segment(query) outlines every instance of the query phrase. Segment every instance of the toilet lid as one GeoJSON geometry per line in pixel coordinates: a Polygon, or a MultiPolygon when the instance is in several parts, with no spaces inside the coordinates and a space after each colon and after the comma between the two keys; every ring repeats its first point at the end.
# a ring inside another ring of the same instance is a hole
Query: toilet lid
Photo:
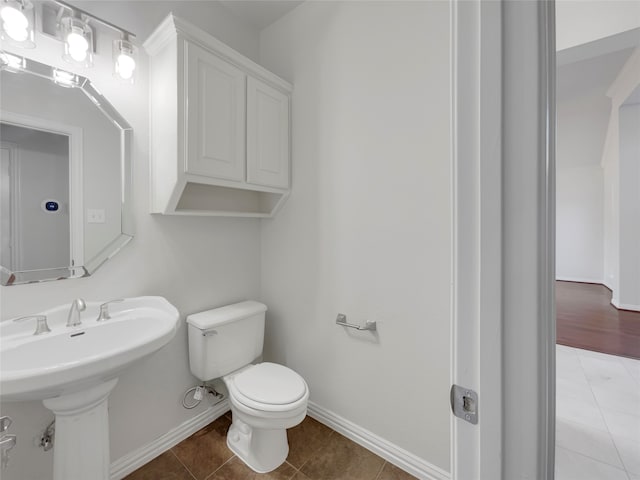
{"type": "Polygon", "coordinates": [[[281,365],[265,362],[256,365],[242,372],[233,378],[233,382],[239,393],[251,400],[258,403],[274,405],[283,405],[290,404],[299,400],[306,394],[306,385],[304,381],[297,373],[290,369],[281,365]]]}

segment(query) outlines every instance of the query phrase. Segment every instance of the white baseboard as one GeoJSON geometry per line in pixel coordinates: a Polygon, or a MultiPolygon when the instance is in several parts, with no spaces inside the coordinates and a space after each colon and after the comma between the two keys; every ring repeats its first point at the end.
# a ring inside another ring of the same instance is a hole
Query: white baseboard
{"type": "Polygon", "coordinates": [[[225,400],[220,403],[211,407],[158,438],[151,442],[111,463],[110,470],[110,476],[111,480],[120,480],[142,466],[179,443],[197,431],[221,416],[230,409],[228,400],[225,400]]]}
{"type": "Polygon", "coordinates": [[[561,281],[583,283],[600,284],[604,285],[604,282],[602,278],[575,277],[556,276],[556,281],[561,281]]]}
{"type": "Polygon", "coordinates": [[[626,304],[619,303],[617,300],[612,298],[611,303],[614,307],[620,310],[639,311],[640,313],[640,305],[626,304]]]}
{"type": "Polygon", "coordinates": [[[318,405],[313,402],[309,402],[308,409],[308,415],[350,439],[356,443],[371,451],[393,464],[422,480],[451,480],[450,474],[440,468],[393,444],[388,441],[318,405]]]}

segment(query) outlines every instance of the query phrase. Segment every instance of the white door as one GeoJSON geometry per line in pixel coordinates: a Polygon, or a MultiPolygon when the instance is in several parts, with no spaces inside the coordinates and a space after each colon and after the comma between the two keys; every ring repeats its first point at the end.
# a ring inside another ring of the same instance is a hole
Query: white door
{"type": "Polygon", "coordinates": [[[453,104],[454,264],[452,351],[452,382],[478,393],[478,425],[452,416],[452,480],[505,480],[520,479],[553,480],[554,470],[555,375],[554,248],[554,110],[555,58],[554,3],[543,1],[453,2],[453,104]]]}
{"type": "Polygon", "coordinates": [[[185,169],[187,173],[230,180],[243,181],[245,174],[245,73],[211,53],[189,42],[185,43],[187,51],[186,125],[187,155],[185,169]]]}
{"type": "Polygon", "coordinates": [[[256,79],[249,77],[247,81],[247,182],[253,184],[274,187],[285,188],[289,187],[289,100],[288,96],[256,79]]]}
{"type": "Polygon", "coordinates": [[[15,240],[12,225],[13,214],[12,213],[12,198],[13,190],[12,186],[13,180],[12,171],[15,167],[15,163],[12,158],[15,154],[15,147],[3,141],[1,146],[0,171],[0,264],[11,271],[16,270],[16,260],[18,252],[15,250],[14,245],[15,240]]]}

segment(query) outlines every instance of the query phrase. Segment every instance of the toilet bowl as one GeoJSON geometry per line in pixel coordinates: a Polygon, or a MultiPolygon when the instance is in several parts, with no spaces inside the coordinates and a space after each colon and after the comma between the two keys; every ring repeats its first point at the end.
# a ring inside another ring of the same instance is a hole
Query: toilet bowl
{"type": "Polygon", "coordinates": [[[253,470],[260,473],[272,471],[284,462],[289,452],[286,429],[298,425],[306,416],[309,392],[306,383],[296,372],[281,365],[266,362],[248,367],[223,377],[224,382],[228,389],[232,413],[232,424],[227,435],[227,446],[253,470]]]}
{"type": "Polygon", "coordinates": [[[250,364],[262,354],[266,306],[253,300],[187,316],[190,367],[193,374],[203,381],[221,378],[228,389],[232,415],[232,424],[227,435],[227,445],[245,464],[258,473],[264,473],[274,470],[285,461],[289,451],[286,429],[298,425],[306,416],[309,391],[307,384],[301,376],[285,366],[269,362],[250,364]]]}

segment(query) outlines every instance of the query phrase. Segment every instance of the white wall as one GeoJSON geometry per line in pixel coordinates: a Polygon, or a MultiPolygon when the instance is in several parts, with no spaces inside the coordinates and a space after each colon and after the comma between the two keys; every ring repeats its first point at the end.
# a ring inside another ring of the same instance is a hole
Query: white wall
{"type": "Polygon", "coordinates": [[[629,0],[556,0],[555,4],[556,16],[556,26],[557,30],[556,43],[557,50],[562,50],[626,31],[640,26],[640,2],[629,0]]]}
{"type": "Polygon", "coordinates": [[[607,129],[602,159],[605,189],[604,200],[604,282],[612,291],[612,301],[613,305],[619,305],[619,276],[620,264],[625,260],[620,257],[620,139],[619,117],[620,108],[640,84],[640,48],[637,48],[626,63],[607,92],[607,96],[611,98],[611,113],[607,129]]]}
{"type": "Polygon", "coordinates": [[[299,371],[309,383],[313,403],[368,430],[440,469],[449,471],[450,273],[451,264],[450,205],[449,5],[445,2],[306,2],[261,33],[261,63],[293,83],[293,191],[278,217],[262,222],[262,298],[270,307],[267,317],[266,355],[299,371]],[[369,319],[378,321],[378,334],[359,333],[334,324],[339,311],[357,324],[369,319]]]}
{"type": "MultiPolygon", "coordinates": [[[[124,86],[114,81],[111,71],[111,51],[98,57],[94,69],[84,73],[94,80],[98,88],[133,126],[134,207],[136,224],[136,238],[117,255],[100,268],[93,277],[37,284],[0,288],[2,320],[32,313],[60,304],[69,304],[76,296],[91,301],[142,295],[162,295],[175,305],[182,315],[245,299],[259,297],[260,267],[259,221],[251,219],[164,217],[148,215],[148,140],[147,57],[141,52],[139,77],[135,86],[124,86]]],[[[111,453],[114,460],[142,446],[203,411],[203,406],[187,411],[180,404],[183,392],[195,382],[188,368],[186,329],[182,324],[176,337],[166,348],[124,372],[110,398],[111,453]]],[[[88,2],[83,7],[136,32],[150,32],[166,13],[172,10],[206,27],[209,32],[245,55],[255,58],[258,50],[257,35],[214,2],[88,2]]],[[[2,403],[1,414],[13,417],[12,433],[18,434],[18,446],[13,450],[9,468],[1,473],[3,480],[47,480],[51,478],[52,451],[45,453],[33,444],[53,416],[38,401],[15,404],[2,403]]],[[[25,53],[37,60],[64,65],[60,59],[58,43],[39,37],[37,49],[25,53]]]]}
{"type": "Polygon", "coordinates": [[[640,104],[622,105],[619,111],[620,156],[619,161],[620,182],[619,187],[620,222],[619,249],[620,258],[619,275],[619,291],[618,300],[620,308],[640,310],[640,104]]]}
{"type": "Polygon", "coordinates": [[[603,237],[604,233],[603,222],[603,201],[604,187],[602,170],[600,165],[583,167],[557,168],[556,173],[556,278],[560,280],[599,283],[603,283],[603,237]]]}
{"type": "Polygon", "coordinates": [[[579,281],[599,283],[603,283],[604,253],[604,174],[600,164],[611,106],[609,98],[600,90],[591,90],[574,96],[566,95],[558,99],[557,109],[556,180],[556,276],[559,280],[579,281]]]}

